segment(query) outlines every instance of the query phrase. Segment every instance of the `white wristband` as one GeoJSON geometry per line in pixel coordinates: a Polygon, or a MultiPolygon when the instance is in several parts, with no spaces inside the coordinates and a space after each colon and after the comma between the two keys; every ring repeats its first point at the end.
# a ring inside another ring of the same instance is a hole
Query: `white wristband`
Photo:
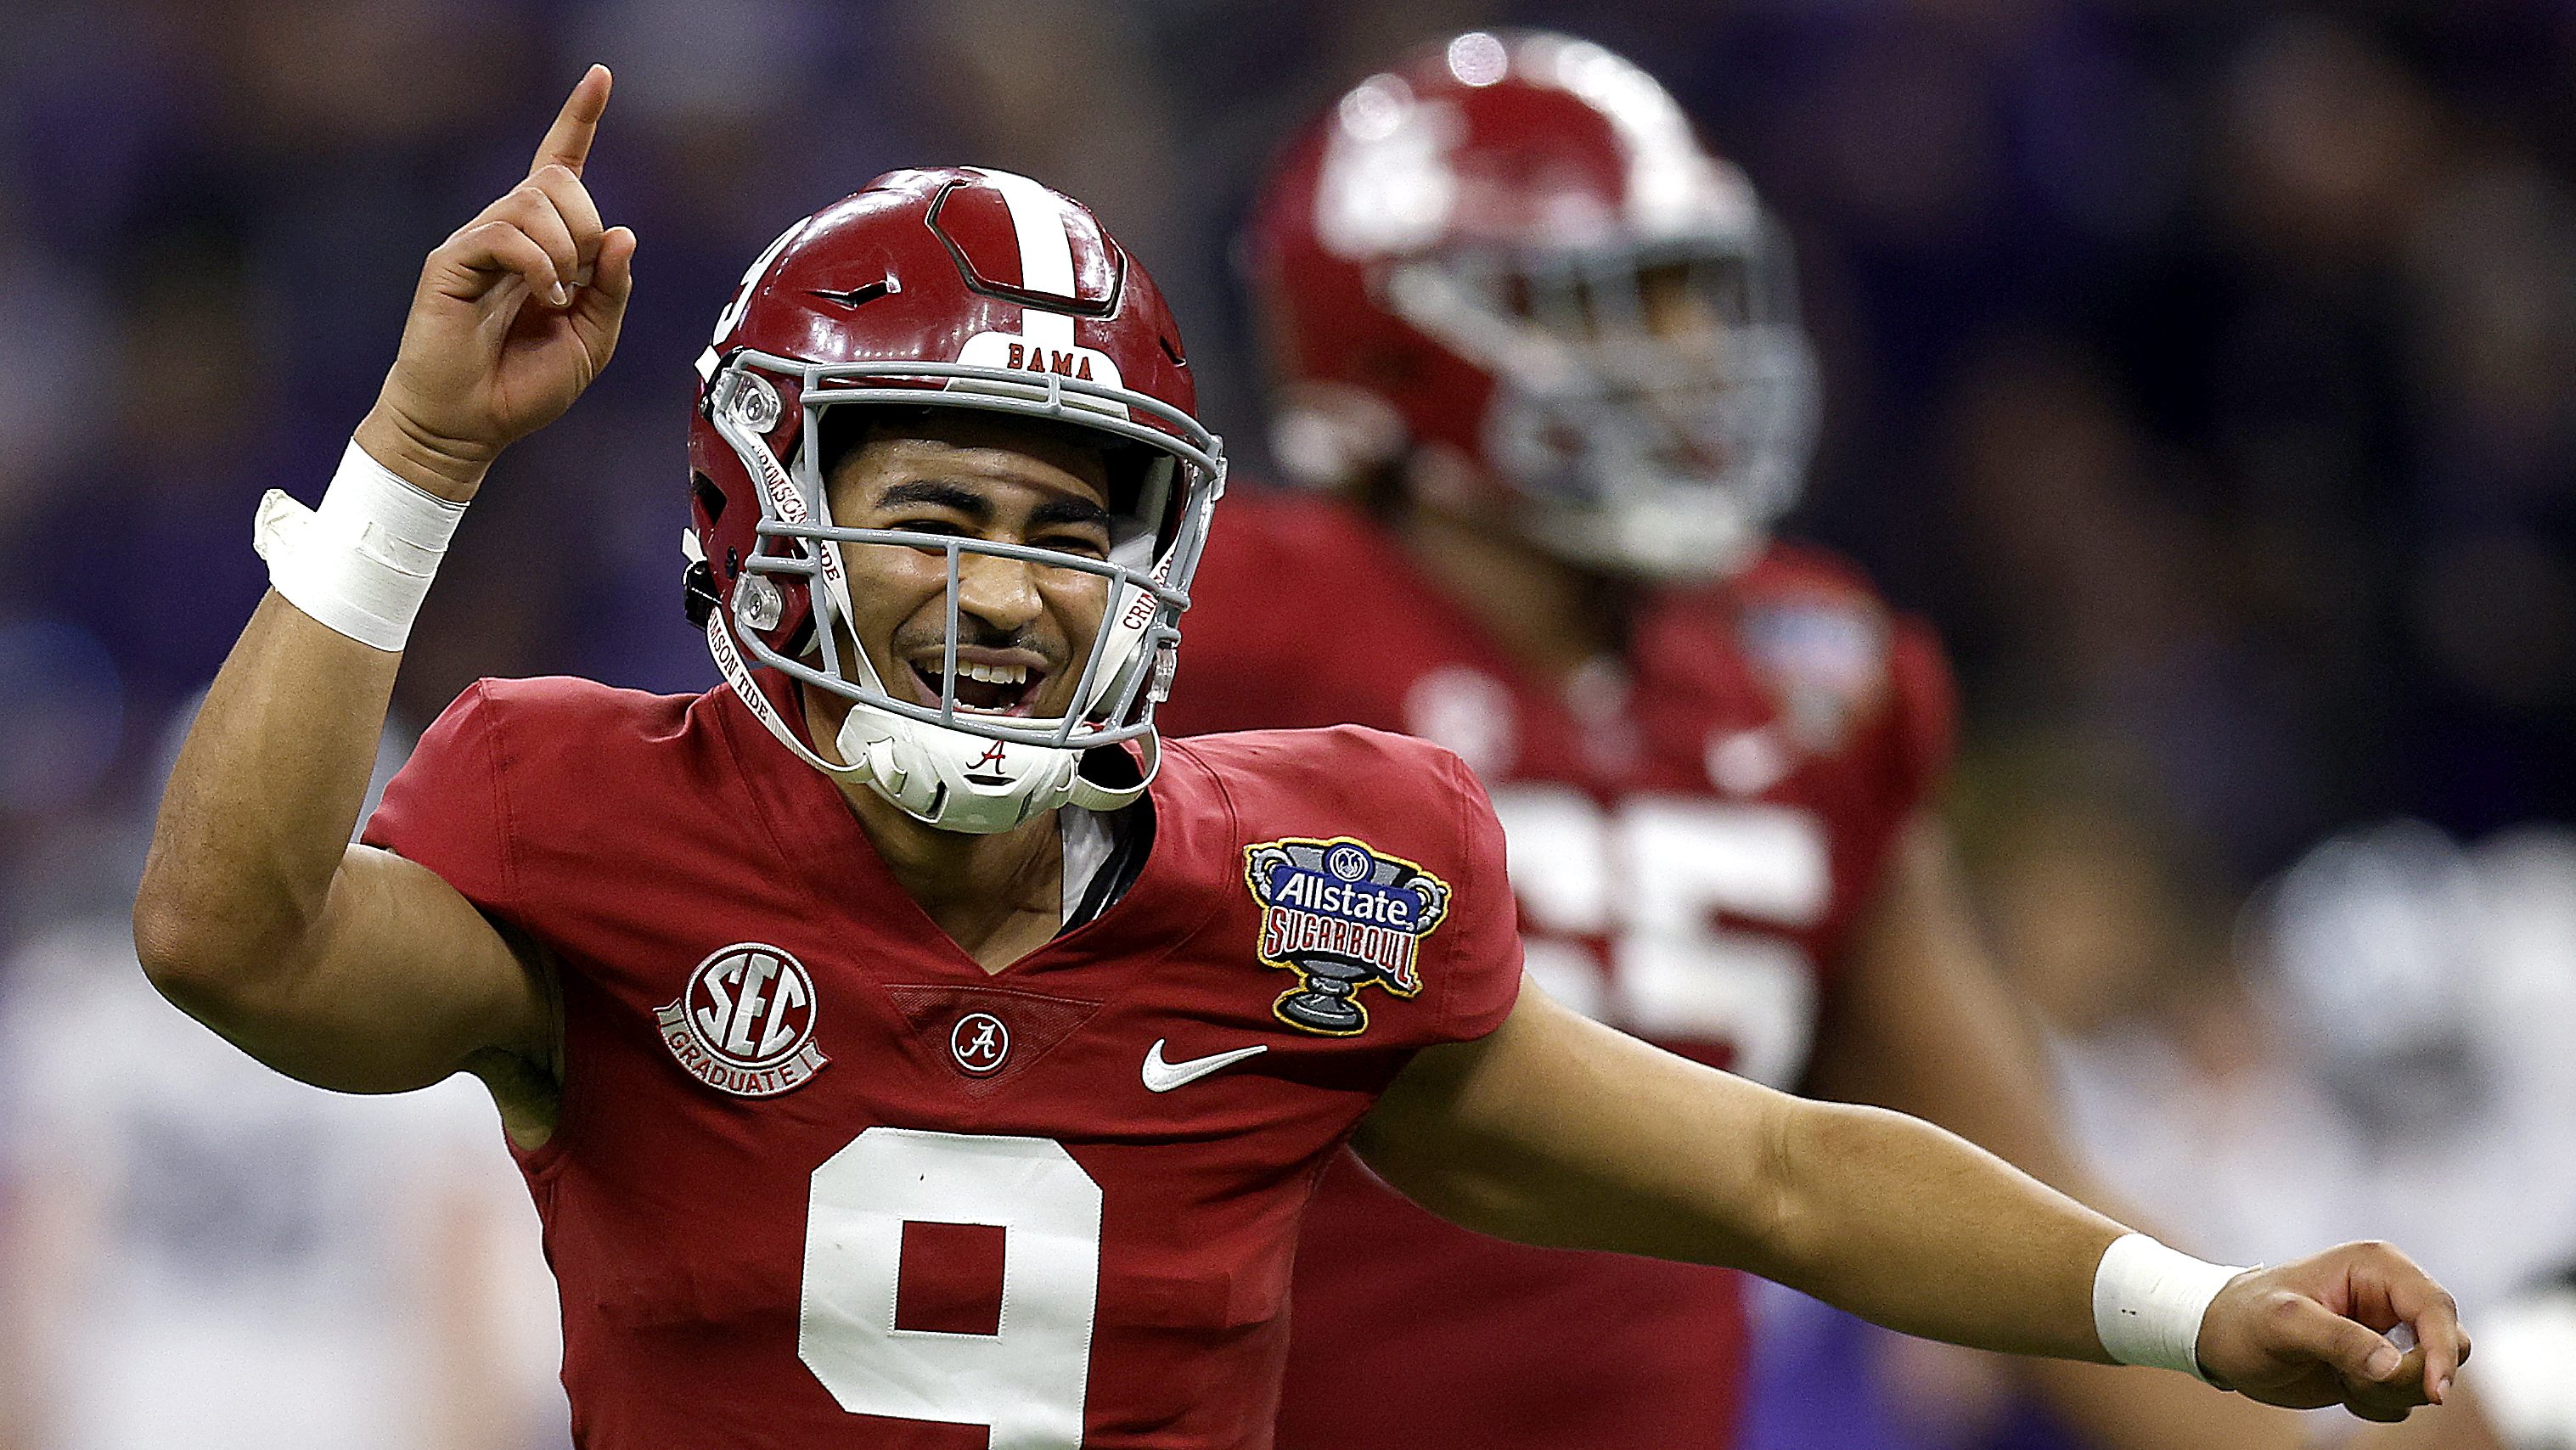
{"type": "Polygon", "coordinates": [[[272,588],[295,607],[328,628],[383,651],[403,650],[411,625],[466,505],[437,497],[393,474],[351,441],[318,509],[309,509],[280,490],[270,490],[261,501],[255,523],[254,548],[269,565],[272,588]]]}
{"type": "Polygon", "coordinates": [[[2094,1321],[2102,1347],[2116,1362],[2173,1369],[2207,1380],[2197,1356],[2197,1342],[2205,1312],[2223,1287],[2248,1269],[2208,1263],[2170,1248],[2144,1234],[2130,1233],[2114,1241],[2105,1251],[2097,1269],[2093,1292],[2094,1321]]]}

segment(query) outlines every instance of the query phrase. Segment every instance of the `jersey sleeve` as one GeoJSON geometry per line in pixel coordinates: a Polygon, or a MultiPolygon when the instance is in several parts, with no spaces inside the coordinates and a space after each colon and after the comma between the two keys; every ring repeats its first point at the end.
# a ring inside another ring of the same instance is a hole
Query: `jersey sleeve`
{"type": "Polygon", "coordinates": [[[1459,852],[1448,917],[1434,939],[1443,937],[1435,1032],[1439,1040],[1462,1041],[1482,1037],[1501,1025],[1515,1004],[1522,976],[1522,946],[1516,897],[1508,877],[1504,834],[1484,787],[1460,759],[1443,750],[1439,755],[1451,787],[1459,824],[1459,852]]]}
{"type": "Polygon", "coordinates": [[[485,680],[468,687],[431,726],[387,788],[361,839],[364,844],[384,849],[430,868],[482,911],[514,918],[521,903],[507,788],[500,711],[485,680]]]}

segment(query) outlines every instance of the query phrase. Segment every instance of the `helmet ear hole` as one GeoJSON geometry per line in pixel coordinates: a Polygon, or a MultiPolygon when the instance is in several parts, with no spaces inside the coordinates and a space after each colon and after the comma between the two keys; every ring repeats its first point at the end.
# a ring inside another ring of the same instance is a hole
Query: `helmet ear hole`
{"type": "Polygon", "coordinates": [[[705,559],[690,561],[684,573],[684,611],[691,627],[704,630],[711,612],[719,601],[713,571],[705,559]]]}
{"type": "Polygon", "coordinates": [[[704,553],[702,539],[710,538],[727,505],[725,495],[705,473],[693,470],[690,476],[691,497],[701,524],[684,533],[683,546],[689,557],[683,580],[685,614],[693,628],[704,629],[711,610],[721,601],[714,569],[704,553]]]}
{"type": "Polygon", "coordinates": [[[690,478],[692,497],[710,528],[720,521],[727,504],[726,495],[705,473],[693,471],[690,478]]]}

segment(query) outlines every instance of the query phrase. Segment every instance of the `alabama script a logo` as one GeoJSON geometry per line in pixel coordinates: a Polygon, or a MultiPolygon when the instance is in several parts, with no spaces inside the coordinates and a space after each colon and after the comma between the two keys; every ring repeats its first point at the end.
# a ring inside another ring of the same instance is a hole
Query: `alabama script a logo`
{"type": "Polygon", "coordinates": [[[969,783],[988,786],[1005,786],[1011,783],[1009,777],[1004,774],[1006,742],[993,739],[982,753],[962,774],[969,783]]]}
{"type": "Polygon", "coordinates": [[[1006,1024],[990,1013],[974,1012],[961,1017],[950,1033],[950,1051],[960,1070],[977,1077],[990,1075],[1002,1067],[1010,1051],[1010,1035],[1006,1024]]]}

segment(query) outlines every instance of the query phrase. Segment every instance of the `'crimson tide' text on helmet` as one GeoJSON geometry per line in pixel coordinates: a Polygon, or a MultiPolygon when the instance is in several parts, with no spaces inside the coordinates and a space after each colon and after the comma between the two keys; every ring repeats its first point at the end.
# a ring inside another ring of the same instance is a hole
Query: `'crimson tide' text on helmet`
{"type": "Polygon", "coordinates": [[[686,536],[691,607],[728,682],[784,745],[819,770],[858,778],[916,817],[946,830],[996,832],[1066,803],[1103,810],[1134,800],[1144,783],[1113,745],[1139,740],[1152,773],[1154,705],[1168,692],[1187,589],[1225,473],[1221,442],[1195,420],[1195,392],[1175,323],[1150,278],[1082,205],[1017,174],[971,168],[898,171],[791,227],[752,264],[699,363],[700,387],[691,431],[692,525],[686,536]],[[1070,427],[1143,461],[1109,502],[1114,521],[1106,559],[944,534],[838,527],[832,519],[819,440],[827,411],[842,408],[956,408],[1070,427]],[[980,712],[959,704],[959,555],[991,554],[1107,578],[1107,607],[1067,712],[1053,720],[980,712]],[[949,656],[936,708],[897,696],[846,632],[852,609],[840,545],[894,545],[946,552],[949,656]],[[808,739],[790,681],[849,701],[832,762],[808,739]]]}
{"type": "Polygon", "coordinates": [[[1353,88],[1291,149],[1256,203],[1246,253],[1281,386],[1273,438],[1283,466],[1307,482],[1340,483],[1431,448],[1461,459],[1483,499],[1544,548],[1587,567],[1646,576],[1712,575],[1742,566],[1797,495],[1817,417],[1815,365],[1798,320],[1786,249],[1739,170],[1703,147],[1676,101],[1640,68],[1594,44],[1551,33],[1467,32],[1353,88]]]}

